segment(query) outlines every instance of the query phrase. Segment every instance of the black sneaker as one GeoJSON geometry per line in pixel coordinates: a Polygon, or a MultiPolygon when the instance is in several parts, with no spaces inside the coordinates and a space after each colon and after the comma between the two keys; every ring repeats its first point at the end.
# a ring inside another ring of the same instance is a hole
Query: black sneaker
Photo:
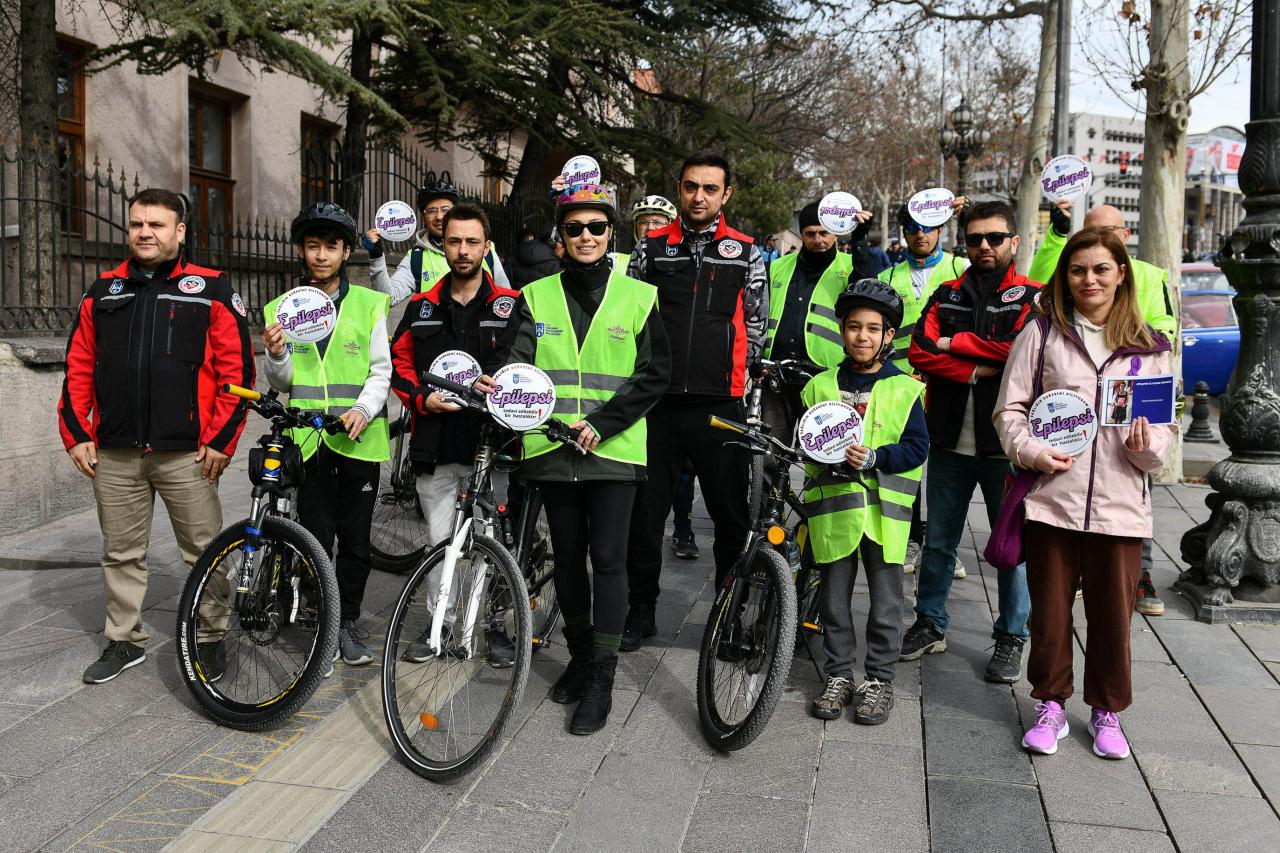
{"type": "Polygon", "coordinates": [[[89,684],[99,684],[112,680],[124,670],[141,663],[145,660],[145,650],[139,645],[122,641],[109,641],[100,658],[88,667],[83,674],[83,682],[89,684]]]}
{"type": "Polygon", "coordinates": [[[1026,642],[1020,638],[1006,635],[1001,635],[996,638],[993,652],[985,673],[985,680],[994,683],[1015,683],[1019,680],[1023,647],[1026,642]]]}
{"type": "Polygon", "coordinates": [[[499,669],[509,668],[513,666],[515,657],[515,646],[506,631],[505,626],[491,626],[485,630],[488,663],[492,668],[499,669]]]}
{"type": "Polygon", "coordinates": [[[853,687],[851,680],[847,678],[836,676],[830,676],[827,681],[823,694],[811,702],[811,713],[814,717],[825,720],[834,720],[841,717],[845,707],[852,697],[853,687]]]}
{"type": "Polygon", "coordinates": [[[686,534],[676,533],[671,540],[671,547],[677,558],[685,560],[694,560],[698,559],[700,552],[693,532],[691,530],[686,534]]]}
{"type": "Polygon", "coordinates": [[[945,651],[947,647],[945,636],[936,629],[933,624],[923,617],[918,617],[915,623],[909,628],[904,636],[899,660],[904,661],[916,660],[927,654],[937,654],[945,651]]]}
{"type": "Polygon", "coordinates": [[[886,722],[894,703],[894,696],[892,683],[868,677],[854,692],[857,702],[854,712],[854,722],[864,725],[878,725],[886,722]]]}
{"type": "Polygon", "coordinates": [[[212,684],[217,682],[223,677],[226,667],[226,655],[224,643],[220,641],[197,644],[197,655],[201,670],[204,675],[206,682],[212,684]]]}
{"type": "Polygon", "coordinates": [[[655,615],[653,610],[639,609],[634,608],[628,611],[621,640],[620,650],[624,652],[632,652],[638,650],[643,644],[645,639],[656,635],[655,615]]]}
{"type": "Polygon", "coordinates": [[[344,663],[349,666],[365,665],[371,663],[374,659],[370,650],[363,641],[368,637],[368,632],[358,628],[355,620],[345,620],[341,623],[339,635],[339,653],[344,663]]]}

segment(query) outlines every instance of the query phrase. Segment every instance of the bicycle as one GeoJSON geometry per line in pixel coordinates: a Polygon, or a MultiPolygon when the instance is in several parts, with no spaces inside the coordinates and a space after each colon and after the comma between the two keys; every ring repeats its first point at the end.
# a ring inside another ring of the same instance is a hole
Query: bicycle
{"type": "MultiPolygon", "coordinates": [[[[787,386],[802,385],[815,375],[822,372],[823,368],[806,362],[790,359],[775,361],[762,359],[757,363],[766,372],[760,379],[754,380],[748,399],[746,424],[769,431],[770,427],[762,422],[762,392],[766,386],[774,395],[780,395],[787,386]]],[[[748,501],[749,523],[753,527],[761,514],[764,497],[764,456],[753,454],[750,465],[748,501]]]]}
{"type": "MultiPolygon", "coordinates": [[[[523,693],[534,643],[533,607],[552,578],[549,570],[533,579],[532,589],[505,542],[516,542],[508,508],[495,499],[491,480],[503,441],[500,427],[489,417],[482,428],[471,473],[458,498],[453,531],[448,539],[433,546],[408,578],[395,605],[388,628],[382,682],[384,716],[398,755],[414,772],[436,782],[450,781],[478,766],[493,749],[523,693]],[[513,643],[514,659],[509,667],[496,668],[485,661],[488,646],[500,631],[513,643]]],[[[464,408],[487,413],[481,393],[428,373],[423,381],[451,393],[464,408]]],[[[524,501],[519,550],[530,557],[537,546],[536,523],[540,502],[524,501]]],[[[577,435],[554,418],[540,428],[550,439],[572,443],[577,435]]],[[[544,617],[539,627],[547,634],[556,619],[544,617]]]]}
{"type": "Polygon", "coordinates": [[[291,427],[335,434],[346,429],[336,416],[282,405],[273,390],[265,394],[226,384],[222,390],[246,401],[246,405],[269,420],[272,428],[249,454],[249,475],[253,486],[250,516],[223,529],[200,555],[187,579],[179,602],[176,628],[182,676],[195,699],[212,718],[227,726],[256,731],[278,722],[304,705],[328,672],[337,646],[339,617],[337,581],[325,547],[291,517],[294,491],[304,474],[301,448],[285,431],[291,427]]]}
{"type": "Polygon", "coordinates": [[[427,524],[418,499],[409,451],[412,428],[412,414],[408,408],[402,408],[400,416],[389,423],[391,452],[388,460],[381,464],[377,498],[370,534],[370,562],[375,569],[394,574],[404,574],[420,563],[427,549],[427,524]]]}

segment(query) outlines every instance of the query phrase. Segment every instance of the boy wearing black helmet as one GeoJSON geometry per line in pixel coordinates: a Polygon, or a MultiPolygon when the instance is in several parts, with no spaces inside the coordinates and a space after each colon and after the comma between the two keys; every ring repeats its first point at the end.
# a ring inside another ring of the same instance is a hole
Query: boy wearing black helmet
{"type": "Polygon", "coordinates": [[[832,720],[842,716],[845,706],[856,699],[854,721],[871,726],[886,722],[893,705],[893,679],[901,645],[903,608],[903,561],[922,468],[928,452],[929,436],[921,399],[925,386],[888,361],[903,313],[903,300],[889,285],[876,279],[861,279],[850,283],[834,304],[847,357],[840,364],[811,379],[800,395],[806,408],[824,401],[842,401],[854,407],[864,423],[862,443],[846,448],[844,462],[831,466],[809,465],[804,499],[809,513],[809,540],[813,555],[824,572],[820,606],[827,679],[825,690],[810,709],[817,718],[832,720]],[[864,681],[853,686],[856,641],[850,598],[860,556],[870,592],[864,681]]]}
{"type": "Polygon", "coordinates": [[[272,389],[289,393],[293,405],[339,414],[347,428],[345,435],[311,434],[296,436],[307,464],[306,477],[297,494],[299,520],[330,554],[337,538],[336,572],[340,594],[341,623],[338,652],[348,665],[365,665],[374,659],[357,624],[370,567],[370,529],[381,463],[389,458],[389,432],[385,405],[390,386],[391,361],[386,322],[389,307],[387,297],[366,287],[352,286],[343,270],[356,239],[356,224],[349,214],[336,204],[321,202],[299,213],[290,232],[305,273],[297,284],[314,286],[329,295],[337,312],[336,322],[328,337],[315,343],[288,341],[276,316],[281,296],[265,307],[266,376],[272,389]]]}
{"type": "MultiPolygon", "coordinates": [[[[413,248],[404,255],[395,272],[389,276],[380,236],[374,228],[367,231],[362,242],[370,257],[370,279],[372,288],[390,296],[392,305],[396,305],[417,293],[429,291],[450,270],[443,251],[443,228],[445,216],[461,199],[458,191],[445,172],[443,177],[424,186],[418,191],[417,208],[422,228],[414,237],[413,248]]],[[[483,264],[484,271],[490,275],[497,287],[510,288],[509,278],[491,244],[486,249],[483,264]]]]}

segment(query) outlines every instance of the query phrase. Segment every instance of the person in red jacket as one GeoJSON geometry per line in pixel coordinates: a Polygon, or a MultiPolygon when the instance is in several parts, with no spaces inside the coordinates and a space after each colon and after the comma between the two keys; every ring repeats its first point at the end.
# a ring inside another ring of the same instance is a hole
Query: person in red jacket
{"type": "Polygon", "coordinates": [[[255,368],[244,303],[223,273],[190,264],[181,256],[187,204],[180,194],[150,187],[137,193],[129,203],[128,261],[100,275],[86,290],[68,340],[66,376],[57,409],[62,440],[77,469],[92,480],[102,535],[107,649],[83,674],[84,683],[102,683],[144,660],[147,635],[140,616],[147,585],[146,556],[156,493],[165,501],[183,561],[190,567],[223,525],[216,482],[232,456],[245,422],[245,409],[236,398],[219,391],[225,383],[253,387],[255,368]]]}
{"type": "MultiPolygon", "coordinates": [[[[990,521],[994,524],[1010,468],[991,420],[1007,358],[1042,285],[1016,273],[1013,263],[1019,241],[1013,210],[1002,201],[974,204],[965,218],[965,237],[970,266],[959,278],[939,285],[928,300],[916,324],[908,359],[926,379],[926,414],[931,444],[926,481],[927,527],[917,583],[916,620],[903,639],[903,661],[946,650],[945,633],[950,619],[945,606],[954,575],[953,567],[974,488],[981,487],[990,521]]],[[[1024,566],[999,573],[999,616],[993,627],[994,650],[985,674],[987,681],[1009,683],[1018,681],[1030,607],[1024,566]]]]}

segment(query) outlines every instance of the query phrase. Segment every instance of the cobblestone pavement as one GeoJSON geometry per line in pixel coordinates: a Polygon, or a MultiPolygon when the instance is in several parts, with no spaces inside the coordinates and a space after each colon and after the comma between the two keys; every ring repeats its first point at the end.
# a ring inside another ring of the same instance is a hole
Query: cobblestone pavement
{"type": "MultiPolygon", "coordinates": [[[[899,668],[893,718],[883,727],[856,727],[848,718],[823,724],[807,715],[807,702],[819,689],[814,663],[798,656],[783,700],[761,739],[739,754],[715,754],[699,735],[693,685],[698,645],[711,600],[708,522],[697,518],[704,557],[695,563],[668,562],[655,642],[622,660],[608,728],[587,739],[567,734],[567,709],[544,698],[568,656],[560,643],[537,653],[523,703],[505,741],[483,771],[452,785],[433,785],[409,773],[390,754],[381,716],[377,667],[341,666],[303,711],[272,732],[249,734],[215,727],[196,710],[178,676],[172,633],[183,571],[162,507],[157,514],[145,619],[152,632],[146,663],[106,685],[84,687],[79,675],[102,647],[97,518],[88,512],[1,542],[0,615],[0,850],[618,850],[1135,851],[1264,850],[1280,844],[1280,628],[1212,626],[1192,621],[1190,607],[1170,591],[1181,532],[1204,517],[1204,486],[1156,487],[1156,582],[1169,606],[1165,617],[1133,619],[1135,704],[1122,718],[1133,747],[1133,759],[1107,763],[1092,755],[1079,698],[1068,704],[1073,731],[1055,756],[1028,758],[1018,743],[1033,708],[1025,681],[1011,687],[983,683],[995,593],[995,572],[976,557],[988,534],[982,507],[973,503],[962,555],[970,575],[953,586],[948,652],[899,668]]],[[[375,571],[370,581],[365,622],[377,641],[400,580],[375,571]]],[[[222,485],[228,519],[244,513],[244,470],[236,468],[222,485]]],[[[865,614],[866,588],[859,584],[854,603],[865,614]]],[[[1088,630],[1077,612],[1079,641],[1088,630]]]]}

